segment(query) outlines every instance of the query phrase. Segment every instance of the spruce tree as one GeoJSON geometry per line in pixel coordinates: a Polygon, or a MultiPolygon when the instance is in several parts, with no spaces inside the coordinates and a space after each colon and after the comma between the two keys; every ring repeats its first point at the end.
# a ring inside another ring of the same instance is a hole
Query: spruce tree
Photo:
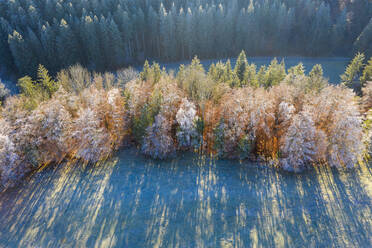
{"type": "Polygon", "coordinates": [[[4,65],[8,70],[14,70],[14,60],[13,60],[11,51],[9,46],[8,39],[9,34],[11,34],[13,30],[12,29],[10,23],[5,19],[1,17],[0,20],[0,55],[1,53],[0,60],[0,65],[4,65]]]}
{"type": "Polygon", "coordinates": [[[299,63],[299,64],[288,69],[288,74],[301,75],[305,75],[305,69],[302,63],[299,63]]]}
{"type": "Polygon", "coordinates": [[[42,63],[46,62],[45,53],[43,49],[40,41],[33,31],[29,28],[27,31],[27,36],[29,40],[29,46],[32,50],[32,52],[35,56],[34,59],[36,63],[42,63]]]}
{"type": "Polygon", "coordinates": [[[348,43],[348,38],[347,33],[348,29],[347,14],[346,9],[341,12],[341,13],[337,19],[335,24],[332,29],[332,43],[333,51],[337,54],[344,54],[349,49],[350,43],[349,41],[348,43]]]}
{"type": "Polygon", "coordinates": [[[148,16],[148,34],[150,38],[149,41],[150,44],[149,47],[151,49],[151,53],[149,50],[147,55],[154,57],[160,57],[160,53],[159,34],[159,18],[157,13],[153,8],[152,6],[149,7],[148,16]]]}
{"type": "Polygon", "coordinates": [[[369,22],[362,32],[357,38],[353,45],[354,45],[354,50],[363,53],[368,57],[372,56],[372,16],[369,22]]]}
{"type": "Polygon", "coordinates": [[[35,62],[34,55],[31,48],[28,44],[24,39],[22,35],[15,30],[14,30],[12,34],[10,35],[9,36],[8,40],[11,52],[15,63],[17,67],[19,72],[21,75],[34,74],[35,71],[37,67],[37,63],[35,62]]]}
{"type": "Polygon", "coordinates": [[[124,65],[125,57],[125,50],[123,41],[121,35],[117,26],[114,20],[112,18],[108,24],[108,31],[112,47],[111,52],[112,50],[112,57],[114,69],[124,65]]]}
{"type": "Polygon", "coordinates": [[[171,25],[169,16],[163,4],[161,4],[159,12],[160,22],[160,27],[161,47],[161,53],[164,54],[165,59],[168,60],[169,60],[170,53],[169,48],[170,48],[171,36],[170,31],[171,33],[171,25]]]}
{"type": "Polygon", "coordinates": [[[232,69],[230,60],[227,60],[225,67],[225,69],[223,77],[223,82],[224,82],[231,86],[231,87],[235,87],[239,85],[238,79],[237,79],[235,74],[233,70],[232,69]]]}
{"type": "Polygon", "coordinates": [[[364,54],[360,53],[357,53],[356,55],[347,67],[345,71],[341,76],[342,83],[347,86],[352,86],[352,85],[354,82],[359,80],[359,78],[361,75],[362,70],[364,66],[364,62],[365,58],[364,54]]]}
{"type": "Polygon", "coordinates": [[[320,6],[316,13],[316,15],[314,21],[313,31],[314,33],[312,37],[312,44],[311,48],[312,54],[319,55],[327,55],[327,52],[331,51],[330,50],[329,48],[331,43],[330,35],[332,22],[331,21],[329,6],[327,5],[323,2],[320,6]]]}
{"type": "Polygon", "coordinates": [[[145,24],[146,26],[145,20],[145,16],[141,8],[138,8],[136,12],[135,19],[135,26],[137,47],[140,52],[141,52],[141,56],[145,56],[144,55],[146,51],[145,42],[145,24]]]}
{"type": "Polygon", "coordinates": [[[151,73],[150,69],[151,71],[150,66],[148,60],[146,60],[144,64],[142,72],[141,71],[140,76],[141,80],[146,81],[149,79],[150,71],[151,73]]]}
{"type": "Polygon", "coordinates": [[[323,70],[321,65],[320,64],[316,64],[316,66],[315,64],[309,74],[310,77],[323,77],[323,70]]]}
{"type": "Polygon", "coordinates": [[[225,46],[228,44],[225,44],[225,32],[224,34],[225,28],[225,10],[221,3],[217,6],[216,21],[215,25],[217,29],[218,30],[219,30],[216,35],[215,52],[215,56],[220,57],[225,57],[226,55],[225,50],[225,46]]]}
{"type": "Polygon", "coordinates": [[[271,62],[267,69],[265,77],[265,84],[264,82],[265,87],[270,87],[278,84],[284,79],[286,75],[284,62],[283,62],[279,64],[276,58],[274,58],[271,62]]]}
{"type": "Polygon", "coordinates": [[[236,75],[241,83],[244,81],[244,77],[246,69],[246,68],[248,64],[245,52],[243,50],[238,57],[234,70],[236,75]]]}
{"type": "Polygon", "coordinates": [[[46,24],[42,26],[40,36],[40,41],[45,53],[45,60],[44,64],[47,64],[50,71],[52,72],[56,72],[59,68],[57,68],[58,58],[59,57],[54,55],[56,55],[57,48],[55,43],[56,37],[54,30],[50,27],[49,23],[46,23],[46,24]]]}
{"type": "Polygon", "coordinates": [[[362,83],[362,87],[364,87],[367,82],[372,81],[372,57],[371,57],[368,62],[363,71],[363,73],[360,79],[361,83],[362,83]]]}
{"type": "Polygon", "coordinates": [[[57,82],[53,80],[49,74],[48,70],[42,65],[39,65],[37,74],[38,80],[38,82],[43,89],[43,90],[45,93],[47,98],[51,98],[52,95],[58,90],[58,86],[57,82]]]}
{"type": "Polygon", "coordinates": [[[153,82],[154,84],[159,82],[162,74],[162,69],[161,71],[160,66],[159,64],[154,62],[152,66],[151,67],[151,71],[153,79],[153,82]]]}
{"type": "Polygon", "coordinates": [[[196,23],[195,20],[196,19],[192,12],[190,8],[188,8],[186,15],[186,34],[185,34],[187,46],[187,56],[189,59],[196,55],[196,50],[194,32],[196,28],[195,23],[196,23]]]}
{"type": "Polygon", "coordinates": [[[186,37],[184,37],[186,30],[186,17],[183,8],[181,8],[176,18],[176,33],[175,35],[178,46],[177,49],[179,55],[178,58],[183,59],[187,58],[186,57],[186,46],[185,41],[186,37]]]}
{"type": "Polygon", "coordinates": [[[89,16],[85,16],[84,19],[82,30],[83,41],[86,45],[85,47],[86,49],[85,54],[87,54],[87,63],[89,67],[97,68],[101,68],[102,62],[100,51],[99,43],[97,37],[96,27],[95,20],[89,16]]]}
{"type": "Polygon", "coordinates": [[[57,50],[59,61],[59,67],[61,68],[66,67],[70,65],[72,65],[78,62],[78,52],[77,39],[71,28],[68,24],[63,18],[60,23],[58,33],[56,37],[57,50]]]}
{"type": "Polygon", "coordinates": [[[243,83],[242,86],[248,85],[252,87],[257,87],[259,86],[258,83],[256,68],[256,65],[254,64],[249,64],[251,65],[247,65],[245,70],[243,83]]]}
{"type": "Polygon", "coordinates": [[[31,28],[35,30],[38,28],[39,22],[41,18],[39,13],[38,9],[37,9],[32,5],[31,4],[28,8],[27,19],[28,17],[28,22],[31,28]]]}
{"type": "Polygon", "coordinates": [[[102,65],[98,70],[103,71],[105,67],[109,68],[113,68],[114,61],[112,55],[113,57],[113,48],[111,38],[109,35],[108,24],[106,21],[106,18],[102,15],[99,19],[96,28],[98,36],[100,51],[101,51],[102,65]]]}
{"type": "Polygon", "coordinates": [[[134,53],[133,37],[134,35],[134,24],[129,15],[125,10],[123,13],[123,29],[122,34],[124,37],[123,39],[126,45],[126,52],[128,55],[128,60],[130,60],[129,56],[130,57],[132,57],[134,53]]]}

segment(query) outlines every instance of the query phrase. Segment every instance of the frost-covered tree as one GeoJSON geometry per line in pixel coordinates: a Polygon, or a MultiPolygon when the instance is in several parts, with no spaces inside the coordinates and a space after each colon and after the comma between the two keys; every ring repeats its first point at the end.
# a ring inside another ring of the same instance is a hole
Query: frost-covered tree
{"type": "Polygon", "coordinates": [[[90,86],[92,82],[92,76],[90,72],[85,68],[84,68],[80,65],[75,65],[63,70],[62,70],[57,74],[57,78],[58,84],[62,86],[66,91],[73,93],[78,93],[90,86]]]}
{"type": "Polygon", "coordinates": [[[178,126],[179,124],[179,129],[176,134],[178,143],[181,148],[189,148],[193,146],[197,135],[196,126],[197,113],[195,105],[191,102],[190,103],[187,99],[183,99],[178,111],[176,115],[176,119],[178,126]]]}
{"type": "Polygon", "coordinates": [[[109,140],[109,135],[102,126],[96,112],[89,108],[84,109],[80,109],[78,113],[78,118],[74,122],[72,136],[74,140],[74,144],[76,152],[74,155],[79,158],[88,161],[96,162],[110,155],[112,151],[111,152],[109,140]]]}
{"type": "Polygon", "coordinates": [[[107,127],[111,137],[110,137],[113,149],[117,149],[121,144],[124,138],[128,136],[129,132],[128,129],[129,127],[128,122],[129,122],[126,111],[127,111],[124,105],[125,101],[122,96],[120,90],[117,88],[113,88],[107,92],[107,103],[108,103],[106,116],[108,124],[107,127]]]}
{"type": "Polygon", "coordinates": [[[71,127],[72,123],[72,119],[71,115],[63,105],[60,99],[67,93],[60,91],[60,98],[56,98],[45,102],[41,104],[25,119],[26,125],[20,127],[17,140],[22,140],[22,149],[26,150],[30,149],[26,155],[32,165],[36,167],[47,164],[51,162],[58,162],[64,158],[69,151],[71,144],[69,139],[72,129],[71,127]]]}
{"type": "Polygon", "coordinates": [[[231,95],[226,96],[222,101],[223,103],[222,116],[221,116],[224,123],[220,122],[216,128],[217,133],[223,134],[223,139],[219,143],[223,144],[223,147],[221,147],[219,153],[233,157],[235,152],[237,151],[237,145],[240,139],[244,136],[249,136],[253,139],[255,135],[252,130],[251,113],[253,105],[253,91],[249,88],[242,89],[238,89],[233,91],[231,95]]]}
{"type": "Polygon", "coordinates": [[[23,175],[20,166],[20,158],[18,154],[17,155],[17,150],[15,145],[13,141],[11,140],[10,135],[11,128],[8,122],[4,120],[0,120],[0,188],[12,183],[13,180],[17,180],[19,177],[23,175]]]}
{"type": "Polygon", "coordinates": [[[355,95],[351,90],[340,87],[328,86],[321,91],[319,95],[311,98],[311,101],[306,108],[312,114],[312,118],[317,128],[318,129],[323,130],[327,138],[327,143],[326,158],[328,165],[336,167],[352,167],[362,158],[364,149],[363,138],[362,120],[359,108],[355,99],[355,95]]]}
{"type": "Polygon", "coordinates": [[[301,112],[293,117],[292,122],[286,133],[285,133],[281,147],[281,151],[283,158],[281,161],[281,165],[285,170],[297,172],[301,171],[306,168],[311,164],[319,161],[320,154],[324,148],[324,133],[317,130],[313,121],[310,114],[306,112],[301,112]]]}
{"type": "Polygon", "coordinates": [[[174,142],[170,134],[171,130],[171,124],[162,114],[158,114],[155,118],[154,123],[146,129],[146,135],[141,149],[143,153],[156,159],[164,159],[173,154],[174,154],[175,150],[174,142]]]}
{"type": "Polygon", "coordinates": [[[282,127],[280,128],[284,128],[283,127],[290,124],[291,120],[292,119],[295,112],[295,107],[291,104],[288,103],[284,101],[279,104],[278,114],[278,118],[277,121],[282,127]]]}
{"type": "Polygon", "coordinates": [[[130,67],[128,68],[127,68],[117,71],[117,84],[116,86],[123,89],[126,84],[127,83],[133,80],[136,80],[139,76],[139,72],[131,67],[130,67]]]}
{"type": "Polygon", "coordinates": [[[361,118],[357,116],[348,116],[343,118],[343,120],[339,120],[331,131],[329,137],[328,158],[328,162],[330,166],[337,167],[344,167],[351,168],[355,166],[358,162],[362,160],[363,156],[364,149],[363,138],[363,131],[361,125],[361,118]]]}

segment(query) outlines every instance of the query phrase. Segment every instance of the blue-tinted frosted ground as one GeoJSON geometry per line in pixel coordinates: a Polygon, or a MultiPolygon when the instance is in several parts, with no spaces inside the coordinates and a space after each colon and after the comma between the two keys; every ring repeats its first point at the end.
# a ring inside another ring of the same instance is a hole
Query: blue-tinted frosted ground
{"type": "MultiPolygon", "coordinates": [[[[307,73],[310,71],[315,64],[321,64],[324,72],[324,76],[330,80],[328,81],[335,84],[340,82],[340,75],[344,73],[346,67],[350,61],[350,58],[334,57],[322,57],[318,58],[300,57],[276,57],[279,63],[283,59],[285,63],[287,69],[298,64],[299,63],[303,63],[307,73]]],[[[257,65],[257,69],[263,65],[269,65],[271,61],[275,57],[248,57],[248,62],[253,63],[257,65]]],[[[182,62],[168,63],[164,63],[159,65],[163,66],[168,70],[177,70],[182,63],[186,65],[190,63],[190,61],[180,61],[182,62]]],[[[202,60],[201,62],[205,69],[209,69],[210,65],[221,60],[202,60]]],[[[236,62],[236,58],[231,58],[231,63],[234,68],[236,62]]],[[[222,62],[226,62],[228,60],[223,58],[222,62]]],[[[142,67],[138,67],[137,70],[142,70],[142,67]]]]}
{"type": "Polygon", "coordinates": [[[348,247],[371,247],[372,239],[372,166],[364,166],[348,171],[337,171],[324,168],[310,171],[300,175],[285,173],[258,164],[229,161],[216,162],[185,153],[177,159],[163,162],[156,162],[145,159],[134,150],[124,150],[111,161],[98,166],[67,165],[51,167],[31,177],[18,187],[0,194],[0,247],[181,247],[348,247]]]}

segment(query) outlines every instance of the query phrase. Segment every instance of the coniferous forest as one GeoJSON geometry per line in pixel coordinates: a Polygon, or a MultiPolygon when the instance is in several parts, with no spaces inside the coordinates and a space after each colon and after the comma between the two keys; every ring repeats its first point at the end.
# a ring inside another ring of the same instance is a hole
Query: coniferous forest
{"type": "Polygon", "coordinates": [[[313,56],[353,56],[358,51],[363,53],[368,57],[372,55],[372,3],[367,0],[277,0],[273,1],[263,0],[197,0],[193,1],[177,0],[65,0],[10,0],[0,2],[0,65],[8,71],[21,76],[34,74],[39,64],[44,65],[53,74],[64,68],[78,63],[92,70],[98,71],[113,70],[136,63],[143,63],[145,59],[155,59],[159,61],[170,61],[191,59],[196,55],[200,58],[221,58],[235,56],[243,49],[248,56],[286,56],[290,55],[313,56]]]}

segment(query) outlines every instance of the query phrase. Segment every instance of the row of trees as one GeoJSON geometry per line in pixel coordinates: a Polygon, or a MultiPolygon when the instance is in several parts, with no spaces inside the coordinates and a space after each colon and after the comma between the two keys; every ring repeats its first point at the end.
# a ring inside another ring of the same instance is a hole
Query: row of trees
{"type": "Polygon", "coordinates": [[[91,162],[104,160],[123,144],[136,145],[145,154],[154,158],[163,159],[173,155],[178,151],[194,150],[219,157],[246,159],[264,159],[286,170],[300,171],[312,165],[327,164],[334,167],[352,167],[363,160],[367,154],[372,132],[372,84],[369,66],[363,66],[363,75],[367,75],[367,81],[363,85],[361,98],[344,85],[331,85],[323,78],[321,65],[316,65],[307,76],[301,64],[286,70],[285,66],[274,60],[268,67],[263,66],[257,71],[254,64],[248,64],[242,52],[234,69],[227,63],[213,65],[207,73],[198,59],[194,58],[190,66],[181,66],[176,76],[162,71],[155,62],[151,67],[147,63],[139,76],[130,70],[119,71],[116,78],[112,73],[92,73],[78,65],[61,71],[54,80],[43,66],[39,66],[36,80],[26,76],[18,80],[21,94],[7,98],[0,109],[0,185],[10,185],[33,169],[64,160],[75,159],[91,162]]]}
{"type": "Polygon", "coordinates": [[[353,59],[347,67],[344,73],[340,76],[342,84],[346,85],[348,87],[353,88],[358,95],[362,95],[362,90],[366,85],[368,81],[372,81],[372,56],[366,64],[365,61],[365,55],[360,53],[358,53],[353,59]]]}
{"type": "Polygon", "coordinates": [[[59,72],[55,80],[42,65],[38,67],[36,80],[28,76],[19,79],[18,83],[21,93],[6,99],[0,109],[0,187],[12,185],[32,170],[53,163],[58,163],[65,159],[74,158],[84,161],[93,163],[106,158],[121,145],[129,130],[128,120],[124,106],[125,100],[119,86],[138,76],[131,70],[117,71],[118,78],[111,73],[100,74],[96,73],[92,74],[80,66],[74,66],[59,72]]]}
{"type": "Polygon", "coordinates": [[[97,71],[110,70],[149,58],[164,60],[190,59],[196,54],[202,58],[212,58],[234,56],[243,49],[250,55],[309,55],[314,56],[337,55],[348,55],[352,48],[371,54],[372,20],[372,4],[369,0],[337,1],[294,0],[236,0],[228,1],[196,0],[192,1],[176,0],[172,1],[148,0],[131,1],[127,0],[78,1],[74,0],[14,0],[0,2],[0,65],[17,72],[22,75],[35,73],[38,64],[43,64],[53,73],[72,64],[78,63],[97,71]]]}

